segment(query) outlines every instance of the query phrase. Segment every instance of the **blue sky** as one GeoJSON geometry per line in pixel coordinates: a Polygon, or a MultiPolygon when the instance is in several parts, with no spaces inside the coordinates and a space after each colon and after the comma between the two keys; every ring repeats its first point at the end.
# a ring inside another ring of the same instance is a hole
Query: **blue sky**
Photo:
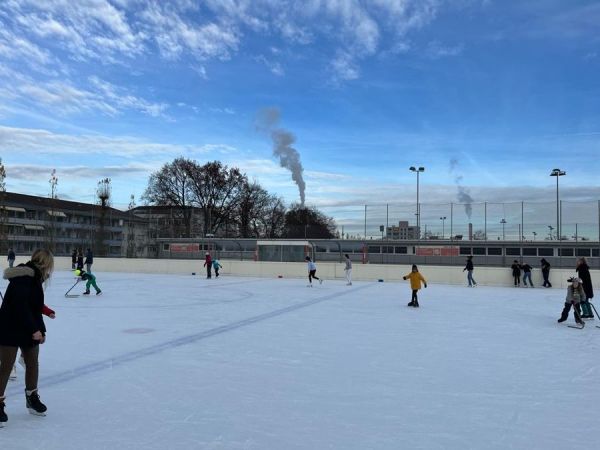
{"type": "Polygon", "coordinates": [[[0,155],[7,169],[7,190],[48,196],[51,169],[57,170],[59,198],[92,201],[98,179],[112,178],[114,206],[125,208],[132,193],[139,201],[150,173],[180,155],[202,162],[216,159],[241,168],[248,176],[290,203],[300,198],[289,172],[278,165],[268,136],[257,131],[255,117],[263,108],[277,108],[281,113],[280,127],[294,134],[304,171],[307,204],[324,206],[415,202],[415,175],[407,170],[413,164],[427,167],[421,178],[422,203],[456,202],[460,184],[475,202],[553,201],[555,183],[547,174],[556,166],[569,173],[560,182],[565,200],[599,200],[598,184],[600,129],[600,4],[592,1],[396,0],[320,0],[292,1],[255,0],[157,1],[127,0],[6,0],[0,3],[0,155]]]}

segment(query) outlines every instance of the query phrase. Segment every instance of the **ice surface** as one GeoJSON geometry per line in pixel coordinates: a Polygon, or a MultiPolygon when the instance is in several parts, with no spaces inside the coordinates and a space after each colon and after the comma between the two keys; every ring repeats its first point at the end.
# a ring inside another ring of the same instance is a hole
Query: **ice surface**
{"type": "MultiPolygon", "coordinates": [[[[420,292],[420,310],[406,307],[411,295],[408,283],[357,282],[348,287],[343,280],[331,280],[307,289],[305,279],[265,279],[225,277],[209,280],[197,276],[97,273],[103,295],[68,299],[62,295],[74,282],[70,272],[57,272],[47,290],[46,302],[58,312],[55,320],[46,319],[48,338],[41,351],[40,395],[50,410],[45,418],[28,415],[24,404],[22,367],[17,381],[9,383],[7,403],[8,424],[0,432],[0,450],[199,449],[589,449],[597,445],[600,391],[599,349],[600,330],[591,323],[581,332],[556,323],[563,304],[564,290],[432,285],[420,292]]],[[[73,291],[83,292],[81,282],[73,291]]]]}

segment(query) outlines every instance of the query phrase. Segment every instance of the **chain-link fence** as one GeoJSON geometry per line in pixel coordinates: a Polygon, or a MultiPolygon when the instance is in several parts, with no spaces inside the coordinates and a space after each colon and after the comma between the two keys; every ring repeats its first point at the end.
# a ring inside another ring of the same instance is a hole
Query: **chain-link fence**
{"type": "Polygon", "coordinates": [[[322,211],[335,219],[340,237],[350,239],[374,239],[391,238],[390,227],[399,227],[400,222],[406,222],[399,228],[414,227],[409,233],[409,237],[425,239],[445,239],[454,238],[476,240],[507,240],[518,241],[555,240],[600,241],[600,200],[582,202],[560,201],[557,208],[557,202],[535,203],[531,202],[479,203],[448,203],[444,204],[420,203],[418,210],[416,203],[376,204],[336,207],[320,207],[322,211]]]}

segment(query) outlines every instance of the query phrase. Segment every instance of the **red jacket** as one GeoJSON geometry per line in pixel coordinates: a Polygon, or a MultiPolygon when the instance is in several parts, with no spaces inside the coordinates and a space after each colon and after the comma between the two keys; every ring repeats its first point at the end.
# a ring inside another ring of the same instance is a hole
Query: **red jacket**
{"type": "Polygon", "coordinates": [[[50,317],[50,316],[55,314],[55,311],[50,308],[44,304],[42,310],[42,314],[46,315],[46,316],[50,317]]]}
{"type": "Polygon", "coordinates": [[[212,264],[212,259],[210,255],[206,255],[205,258],[205,262],[203,266],[205,266],[210,267],[212,264]]]}

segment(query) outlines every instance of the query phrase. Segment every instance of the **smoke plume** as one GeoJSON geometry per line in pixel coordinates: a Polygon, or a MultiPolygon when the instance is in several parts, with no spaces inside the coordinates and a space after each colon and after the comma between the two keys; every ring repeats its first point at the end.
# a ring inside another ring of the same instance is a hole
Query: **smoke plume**
{"type": "MultiPolygon", "coordinates": [[[[465,208],[465,212],[470,220],[472,215],[472,204],[474,201],[470,195],[467,188],[462,185],[463,175],[457,175],[454,180],[458,190],[457,197],[458,201],[463,204],[465,208]]],[[[458,166],[459,162],[456,158],[452,158],[449,163],[450,165],[450,173],[454,172],[458,166]]]]}
{"type": "Polygon", "coordinates": [[[273,155],[279,159],[280,166],[287,169],[291,172],[292,179],[298,186],[301,203],[304,207],[305,199],[305,182],[303,178],[303,167],[300,158],[300,154],[292,145],[296,139],[292,133],[278,126],[280,118],[280,111],[276,108],[265,108],[257,114],[256,126],[259,131],[270,134],[273,144],[273,155]]]}

